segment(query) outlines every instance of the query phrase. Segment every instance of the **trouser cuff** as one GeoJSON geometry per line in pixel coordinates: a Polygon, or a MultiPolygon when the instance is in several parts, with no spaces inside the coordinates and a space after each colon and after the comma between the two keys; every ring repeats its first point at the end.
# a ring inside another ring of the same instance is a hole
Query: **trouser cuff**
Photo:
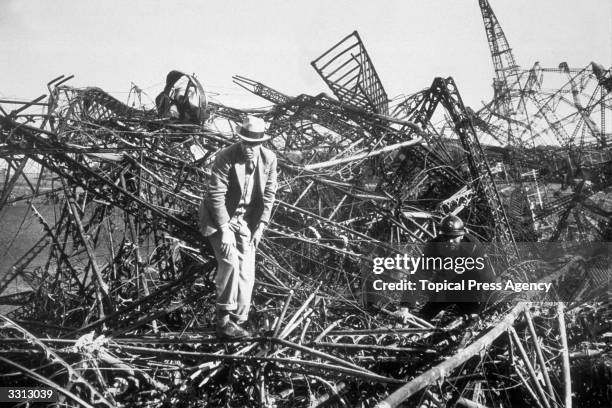
{"type": "Polygon", "coordinates": [[[248,319],[248,314],[246,315],[239,315],[234,313],[230,313],[230,316],[233,321],[237,323],[243,323],[247,321],[248,319]]]}
{"type": "Polygon", "coordinates": [[[237,309],[237,304],[233,303],[226,304],[216,303],[216,309],[218,310],[229,311],[233,311],[237,309]]]}

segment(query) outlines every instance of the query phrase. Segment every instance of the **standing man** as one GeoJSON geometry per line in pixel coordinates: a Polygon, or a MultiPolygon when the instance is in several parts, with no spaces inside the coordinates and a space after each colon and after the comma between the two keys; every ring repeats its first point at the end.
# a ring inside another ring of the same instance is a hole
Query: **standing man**
{"type": "Polygon", "coordinates": [[[211,174],[208,193],[200,207],[200,225],[203,235],[208,237],[213,248],[218,265],[215,281],[216,285],[216,310],[217,316],[216,331],[219,338],[237,339],[250,336],[249,332],[240,325],[247,322],[255,276],[255,252],[269,221],[277,187],[277,160],[274,153],[260,145],[271,138],[265,134],[265,124],[262,119],[248,115],[237,129],[241,141],[217,152],[211,174]]]}

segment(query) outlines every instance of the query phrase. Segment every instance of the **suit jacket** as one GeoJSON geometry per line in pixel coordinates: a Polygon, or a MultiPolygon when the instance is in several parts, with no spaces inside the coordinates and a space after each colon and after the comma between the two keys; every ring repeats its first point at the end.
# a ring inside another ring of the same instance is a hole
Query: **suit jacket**
{"type": "MultiPolygon", "coordinates": [[[[216,232],[220,226],[228,222],[234,214],[240,201],[245,179],[245,164],[240,144],[236,143],[218,152],[212,169],[208,192],[201,203],[199,213],[201,233],[206,237],[216,232]]],[[[268,223],[275,197],[277,186],[277,162],[276,155],[270,150],[260,145],[260,153],[257,165],[252,176],[254,181],[252,199],[245,217],[252,231],[261,222],[268,223]]]]}

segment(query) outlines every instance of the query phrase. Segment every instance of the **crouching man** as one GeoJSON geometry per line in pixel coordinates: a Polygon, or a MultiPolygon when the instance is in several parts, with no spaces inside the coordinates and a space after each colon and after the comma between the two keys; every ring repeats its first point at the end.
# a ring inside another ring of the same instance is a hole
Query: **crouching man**
{"type": "MultiPolygon", "coordinates": [[[[429,276],[431,282],[438,283],[448,282],[452,285],[464,282],[475,281],[479,283],[490,283],[495,281],[495,277],[485,253],[477,241],[467,235],[463,221],[455,215],[449,215],[441,221],[439,230],[440,234],[426,244],[423,255],[424,259],[433,258],[459,260],[471,259],[476,262],[481,262],[482,267],[457,270],[441,269],[419,270],[420,276],[429,276]]],[[[486,304],[488,293],[482,290],[449,290],[430,294],[429,300],[420,311],[420,316],[430,320],[442,310],[453,307],[458,314],[469,314],[478,313],[486,304]]],[[[411,316],[409,311],[410,303],[403,299],[400,303],[400,307],[397,316],[400,320],[405,321],[411,316]]]]}
{"type": "Polygon", "coordinates": [[[208,192],[200,207],[200,225],[203,235],[207,236],[213,248],[218,265],[215,279],[216,289],[216,310],[217,316],[216,331],[219,338],[236,339],[251,336],[243,326],[248,317],[255,277],[255,252],[269,221],[277,187],[277,161],[276,154],[260,145],[271,138],[265,134],[265,124],[262,119],[248,115],[237,129],[241,141],[218,152],[212,169],[208,192]]]}

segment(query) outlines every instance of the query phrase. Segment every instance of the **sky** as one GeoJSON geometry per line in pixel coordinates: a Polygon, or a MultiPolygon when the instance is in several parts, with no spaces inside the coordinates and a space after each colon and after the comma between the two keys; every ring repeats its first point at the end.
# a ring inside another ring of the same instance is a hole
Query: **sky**
{"type": "MultiPolygon", "coordinates": [[[[0,98],[32,99],[47,92],[45,83],[62,74],[76,76],[69,84],[79,87],[98,86],[125,102],[133,81],[152,99],[162,90],[166,74],[173,69],[196,74],[211,100],[238,107],[261,107],[269,104],[232,83],[231,76],[237,74],[256,80],[291,96],[329,91],[309,63],[353,30],[359,32],[389,97],[413,93],[429,86],[435,76],[453,76],[465,102],[474,108],[491,99],[493,69],[477,0],[391,0],[387,1],[301,0],[213,1],[103,0],[0,0],[0,98]]],[[[543,67],[556,67],[564,60],[572,67],[583,67],[595,60],[608,68],[612,63],[612,0],[489,0],[513,49],[516,60],[522,67],[529,68],[538,60],[543,67]]]]}

